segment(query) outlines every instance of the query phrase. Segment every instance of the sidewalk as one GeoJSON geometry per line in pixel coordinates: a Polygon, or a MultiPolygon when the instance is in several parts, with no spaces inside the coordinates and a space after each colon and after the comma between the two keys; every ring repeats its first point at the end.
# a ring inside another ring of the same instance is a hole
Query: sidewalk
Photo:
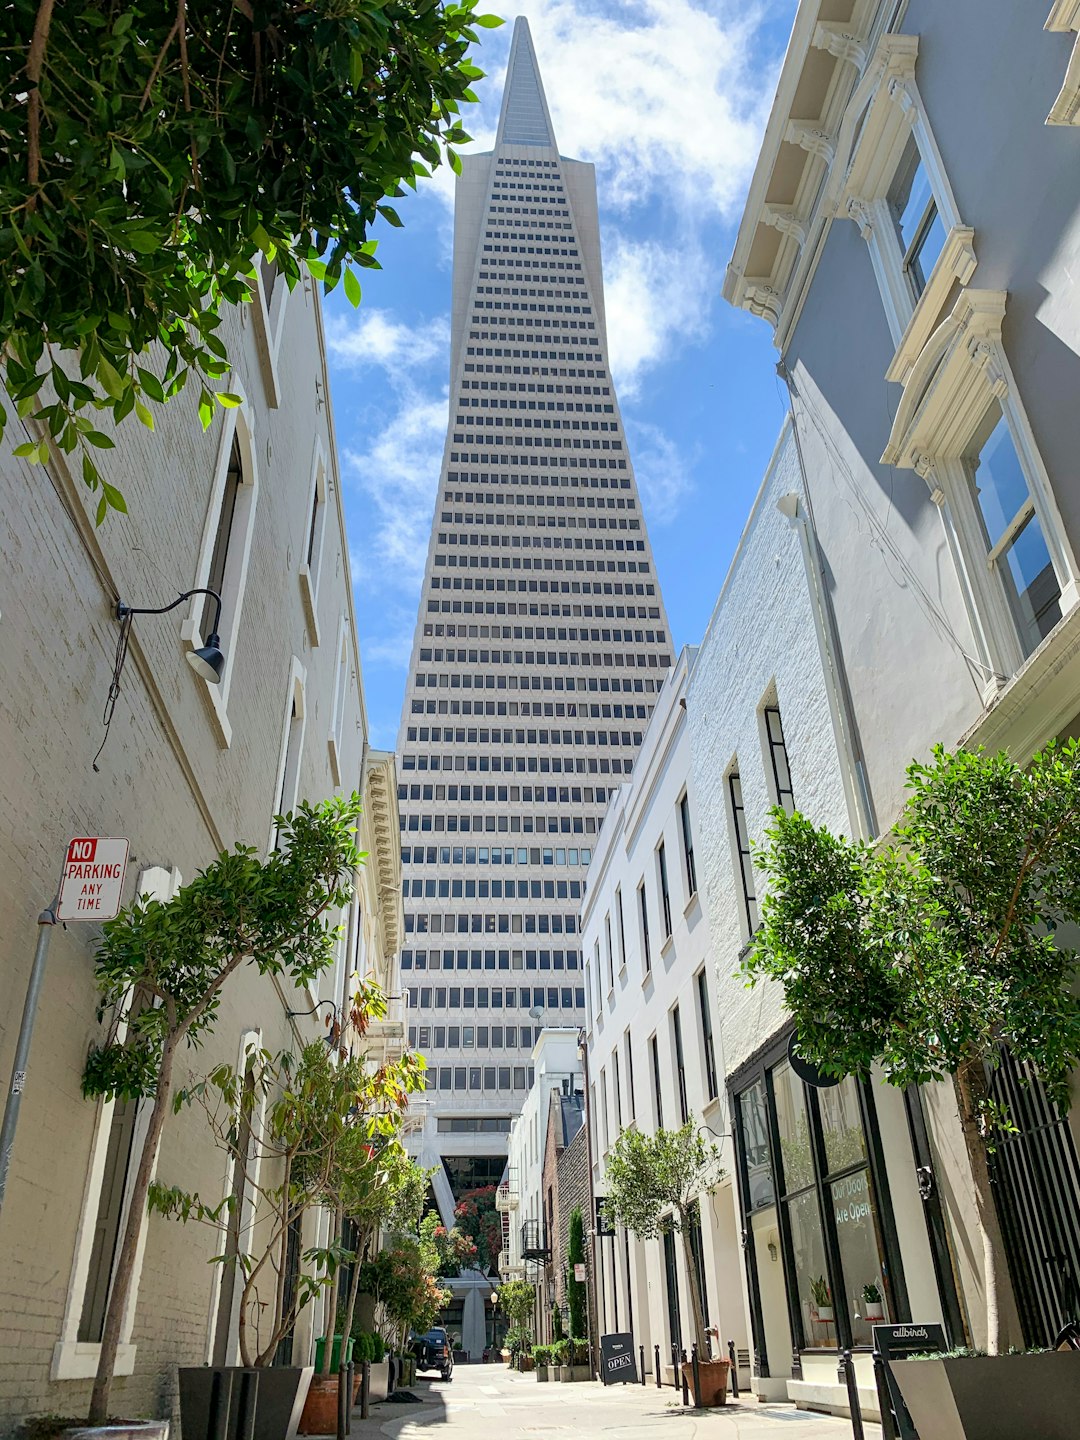
{"type": "MultiPolygon", "coordinates": [[[[604,1388],[598,1382],[569,1385],[537,1382],[533,1375],[521,1375],[498,1365],[459,1366],[451,1383],[421,1379],[409,1389],[417,1404],[373,1403],[368,1421],[361,1421],[358,1408],[353,1413],[351,1440],[430,1440],[437,1430],[439,1440],[520,1440],[546,1437],[550,1440],[596,1440],[613,1435],[618,1440],[655,1440],[656,1425],[662,1425],[666,1440],[779,1440],[853,1440],[850,1421],[781,1405],[762,1405],[744,1398],[708,1412],[682,1407],[677,1391],[656,1389],[654,1385],[604,1388]]],[[[880,1440],[880,1426],[867,1422],[864,1428],[865,1440],[880,1440]]]]}

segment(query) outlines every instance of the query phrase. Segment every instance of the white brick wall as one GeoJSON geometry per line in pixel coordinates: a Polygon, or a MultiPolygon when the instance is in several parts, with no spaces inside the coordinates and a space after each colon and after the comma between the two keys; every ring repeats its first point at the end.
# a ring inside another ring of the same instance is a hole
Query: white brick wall
{"type": "MultiPolygon", "coordinates": [[[[130,511],[95,530],[83,486],[54,466],[55,491],[44,471],[13,459],[11,449],[24,438],[13,421],[0,457],[0,745],[4,758],[4,803],[0,818],[0,1070],[6,1090],[40,908],[52,898],[65,843],[72,834],[126,835],[132,844],[126,898],[146,865],[174,866],[189,880],[225,845],[268,842],[292,658],[305,668],[307,717],[298,793],[314,800],[335,791],[328,748],[343,615],[352,648],[341,750],[342,789],[361,788],[366,727],[317,298],[301,286],[285,304],[276,381],[260,352],[261,322],[253,306],[225,323],[253,430],[259,490],[229,706],[233,743],[223,747],[200,681],[185,664],[180,629],[186,606],[167,616],[138,618],[109,743],[93,771],[117,633],[115,597],[136,605],[160,605],[196,583],[197,556],[227,415],[202,434],[192,385],[160,415],[155,436],[129,419],[100,463],[106,478],[124,492],[130,511]],[[311,646],[297,573],[306,550],[312,455],[317,437],[328,458],[329,495],[319,598],[320,646],[311,646]]],[[[0,1232],[0,1435],[29,1412],[85,1410],[88,1381],[50,1381],[54,1345],[61,1335],[98,1107],[81,1098],[79,1083],[87,1048],[98,1036],[92,972],[95,927],[74,926],[54,932],[0,1232]]],[[[132,1342],[137,1346],[135,1375],[115,1385],[116,1410],[168,1414],[173,1403],[176,1364],[206,1360],[214,1236],[154,1218],[150,1222],[132,1342]]],[[[213,1039],[181,1063],[181,1073],[236,1059],[240,1034],[258,1028],[271,1049],[296,1043],[275,986],[248,970],[227,985],[213,1039]]],[[[400,911],[394,761],[386,756],[391,870],[380,872],[369,826],[366,847],[374,852],[362,879],[368,962],[392,979],[380,947],[400,911]]],[[[226,1167],[193,1113],[168,1121],[157,1178],[220,1196],[226,1167]]],[[[323,1029],[315,1017],[299,1021],[305,1038],[323,1029]]],[[[306,1010],[312,999],[293,993],[285,1003],[306,1010]]],[[[311,1318],[297,1338],[297,1353],[305,1353],[311,1318]]],[[[341,991],[328,975],[322,994],[341,991]]]]}
{"type": "Polygon", "coordinates": [[[774,688],[781,713],[796,805],[819,822],[847,833],[850,823],[798,532],[775,503],[785,495],[802,492],[797,455],[789,428],[785,424],[705,636],[689,683],[687,706],[701,852],[701,880],[712,933],[724,1061],[728,1073],[736,1068],[782,1024],[779,990],[764,984],[749,991],[735,973],[744,943],[741,888],[734,865],[730,832],[727,777],[737,756],[748,830],[752,843],[760,843],[773,800],[766,781],[770,771],[759,715],[764,698],[774,688]]]}

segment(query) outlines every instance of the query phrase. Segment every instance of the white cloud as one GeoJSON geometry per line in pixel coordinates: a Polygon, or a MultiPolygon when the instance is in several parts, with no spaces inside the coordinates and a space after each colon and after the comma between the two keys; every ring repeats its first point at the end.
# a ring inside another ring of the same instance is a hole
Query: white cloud
{"type": "Polygon", "coordinates": [[[375,528],[353,564],[360,608],[383,604],[379,597],[387,590],[415,592],[422,578],[448,420],[448,396],[445,390],[436,397],[405,381],[398,392],[397,409],[388,421],[372,434],[365,448],[345,450],[345,466],[348,477],[363,490],[375,518],[375,528]]]}
{"type": "Polygon", "coordinates": [[[644,374],[667,358],[675,346],[706,337],[712,296],[714,269],[692,238],[675,247],[658,240],[633,239],[617,234],[605,260],[605,300],[611,369],[620,399],[631,402],[638,398],[644,374]]]}
{"type": "Polygon", "coordinates": [[[327,328],[327,347],[333,358],[347,366],[359,368],[369,365],[376,365],[392,372],[405,370],[428,364],[437,359],[444,359],[449,346],[450,329],[448,320],[442,316],[410,326],[393,318],[388,312],[375,309],[364,309],[350,322],[337,315],[329,317],[327,328]]]}
{"type": "Polygon", "coordinates": [[[692,493],[693,484],[691,476],[696,457],[686,457],[676,443],[658,427],[648,422],[632,421],[628,425],[631,452],[645,519],[649,525],[666,524],[675,518],[686,498],[692,493]]]}

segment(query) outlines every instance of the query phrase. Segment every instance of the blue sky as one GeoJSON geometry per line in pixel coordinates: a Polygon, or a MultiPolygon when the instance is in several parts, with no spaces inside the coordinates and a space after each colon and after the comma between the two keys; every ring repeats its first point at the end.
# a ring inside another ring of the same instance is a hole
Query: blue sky
{"type": "MultiPolygon", "coordinates": [[[[719,291],[798,0],[532,0],[526,4],[480,4],[511,20],[527,13],[562,154],[596,163],[604,257],[610,357],[676,647],[700,640],[783,417],[768,325],[726,306],[719,291]]],[[[398,206],[405,229],[379,228],[381,271],[367,271],[359,311],[336,292],[326,302],[331,374],[372,744],[392,749],[396,738],[447,421],[453,176],[444,170],[398,206]]],[[[465,121],[479,151],[492,148],[512,24],[485,34],[476,62],[487,72],[465,121]]]]}

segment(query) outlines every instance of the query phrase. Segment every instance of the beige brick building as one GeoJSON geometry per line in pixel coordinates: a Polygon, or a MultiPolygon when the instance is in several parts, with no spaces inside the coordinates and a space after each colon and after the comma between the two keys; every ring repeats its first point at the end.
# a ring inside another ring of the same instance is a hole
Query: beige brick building
{"type": "MultiPolygon", "coordinates": [[[[349,972],[374,972],[393,993],[402,920],[395,759],[369,749],[319,298],[310,280],[292,292],[269,271],[254,302],[225,325],[242,408],[221,412],[204,435],[190,387],[160,417],[155,435],[128,420],[101,468],[126,497],[130,513],[94,528],[90,497],[59,455],[47,469],[13,459],[12,449],[28,437],[14,420],[0,455],[0,666],[4,804],[0,820],[0,1070],[6,1093],[40,910],[52,900],[67,839],[76,834],[119,836],[131,841],[124,900],[142,889],[165,895],[238,840],[262,849],[273,843],[272,815],[297,801],[364,789],[366,809],[360,846],[370,855],[344,926],[337,964],[315,993],[290,991],[241,971],[226,986],[215,1033],[202,1050],[186,1055],[181,1074],[239,1058],[251,1038],[274,1050],[306,1040],[323,1029],[315,1003],[341,994],[349,972]],[[154,607],[197,585],[221,589],[225,670],[218,688],[197,677],[183,657],[205,639],[202,596],[166,615],[137,617],[109,739],[94,769],[118,633],[115,603],[154,607]]],[[[88,1046],[99,1037],[92,972],[96,925],[54,929],[0,1228],[0,1435],[11,1434],[22,1416],[40,1412],[85,1413],[115,1243],[124,1212],[125,1156],[141,1119],[81,1098],[80,1078],[88,1046]]],[[[113,1410],[168,1416],[175,1408],[175,1365],[235,1360],[235,1315],[223,1300],[212,1232],[150,1219],[119,1359],[113,1410]]],[[[195,1114],[182,1114],[167,1123],[156,1178],[220,1198],[226,1183],[223,1160],[195,1114]]],[[[306,1363],[320,1316],[306,1312],[294,1338],[293,1360],[306,1363]]],[[[400,1016],[378,1026],[381,1049],[401,1043],[400,1016]]]]}

